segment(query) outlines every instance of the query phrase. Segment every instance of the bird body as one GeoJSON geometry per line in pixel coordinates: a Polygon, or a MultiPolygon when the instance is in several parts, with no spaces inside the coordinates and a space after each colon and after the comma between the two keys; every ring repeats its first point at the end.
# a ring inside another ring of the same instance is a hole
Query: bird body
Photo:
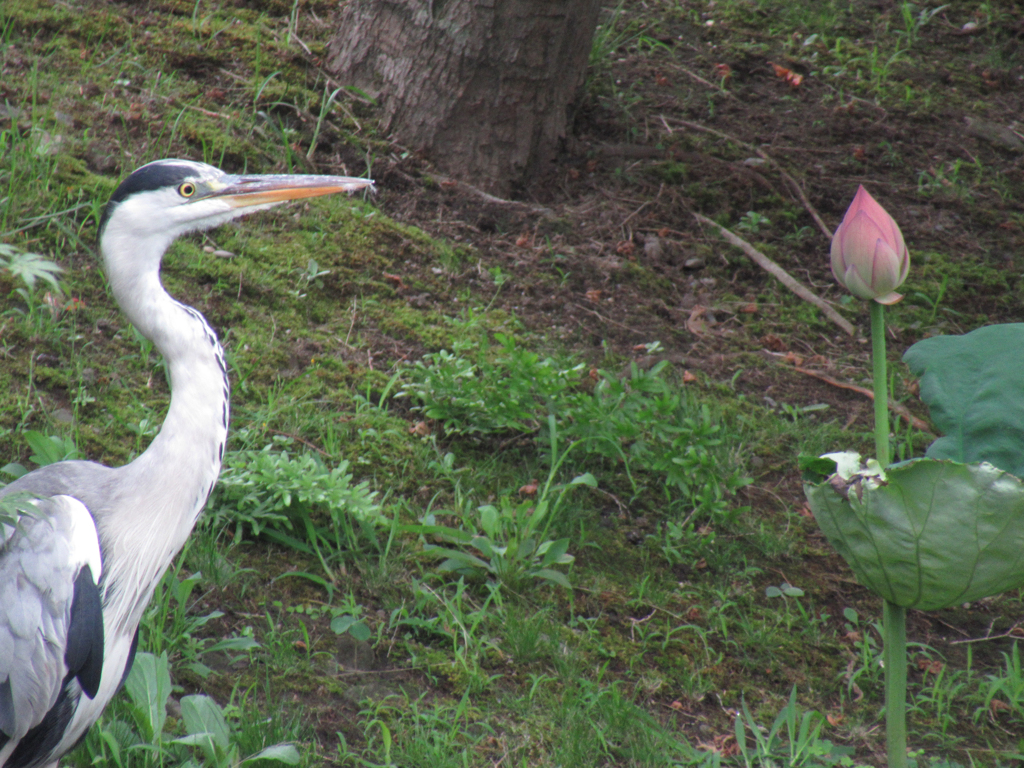
{"type": "Polygon", "coordinates": [[[124,180],[111,198],[100,225],[100,249],[111,290],[122,311],[166,359],[172,398],[162,428],[144,453],[125,466],[112,468],[88,461],[67,461],[42,467],[0,489],[0,497],[22,491],[37,499],[34,514],[21,517],[18,528],[0,525],[0,768],[52,766],[80,741],[125,680],[134,657],[139,622],[158,582],[188,537],[219,475],[228,431],[230,387],[223,352],[216,335],[199,312],[171,298],[158,277],[162,256],[174,239],[191,230],[209,228],[239,216],[293,199],[369,187],[371,180],[328,176],[231,176],[203,163],[168,159],[143,166],[124,180]]]}

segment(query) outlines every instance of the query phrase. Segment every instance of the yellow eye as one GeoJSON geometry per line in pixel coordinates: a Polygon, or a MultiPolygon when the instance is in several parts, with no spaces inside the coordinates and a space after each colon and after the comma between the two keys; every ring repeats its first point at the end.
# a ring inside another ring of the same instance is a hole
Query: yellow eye
{"type": "Polygon", "coordinates": [[[194,184],[189,182],[185,182],[180,185],[178,189],[179,194],[183,197],[187,198],[192,196],[196,193],[196,188],[194,184]]]}

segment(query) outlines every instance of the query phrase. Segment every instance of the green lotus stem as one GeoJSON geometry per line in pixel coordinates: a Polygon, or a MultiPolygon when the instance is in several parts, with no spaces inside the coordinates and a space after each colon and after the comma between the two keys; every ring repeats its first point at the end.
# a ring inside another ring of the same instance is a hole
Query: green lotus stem
{"type": "MultiPolygon", "coordinates": [[[[906,702],[907,667],[906,662],[906,609],[883,599],[883,645],[884,661],[887,753],[889,768],[907,768],[906,702]]],[[[875,415],[876,460],[884,467],[890,464],[889,441],[888,386],[886,368],[884,306],[876,301],[871,301],[872,356],[875,415]]]]}
{"type": "Polygon", "coordinates": [[[873,382],[874,396],[876,458],[883,468],[890,463],[889,442],[888,386],[886,368],[884,305],[872,300],[870,304],[872,343],[873,382]]]}
{"type": "Polygon", "coordinates": [[[886,739],[889,768],[907,768],[907,739],[905,706],[907,678],[906,649],[906,609],[884,600],[883,605],[883,648],[885,668],[886,739]]]}

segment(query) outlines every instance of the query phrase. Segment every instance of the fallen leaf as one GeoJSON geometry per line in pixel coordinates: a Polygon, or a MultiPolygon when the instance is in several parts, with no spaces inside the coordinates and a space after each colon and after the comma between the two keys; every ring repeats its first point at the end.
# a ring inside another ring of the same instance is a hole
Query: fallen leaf
{"type": "Polygon", "coordinates": [[[750,314],[754,314],[758,312],[759,308],[756,303],[748,303],[739,309],[739,313],[750,314]]]}
{"type": "Polygon", "coordinates": [[[830,713],[826,715],[827,722],[832,726],[839,726],[843,721],[845,717],[841,714],[832,714],[830,713]]]}
{"type": "Polygon", "coordinates": [[[450,189],[454,188],[458,186],[458,182],[451,180],[440,181],[440,186],[444,189],[450,189]]]}
{"type": "Polygon", "coordinates": [[[668,227],[664,227],[658,230],[657,234],[659,238],[667,238],[671,231],[668,227]]]}
{"type": "Polygon", "coordinates": [[[302,640],[298,640],[293,643],[293,648],[300,651],[306,651],[308,647],[306,643],[302,640]]]}
{"type": "Polygon", "coordinates": [[[919,657],[917,660],[917,665],[920,670],[926,673],[939,674],[942,670],[944,665],[941,661],[930,659],[926,657],[919,657]]]}
{"type": "Polygon", "coordinates": [[[703,570],[707,568],[707,563],[705,558],[701,558],[694,564],[694,568],[698,570],[703,570]]]}
{"type": "Polygon", "coordinates": [[[731,67],[727,64],[723,63],[714,64],[714,67],[716,74],[722,81],[722,86],[727,85],[733,74],[731,67]]]}
{"type": "Polygon", "coordinates": [[[862,162],[866,160],[866,153],[864,148],[860,146],[856,146],[853,150],[853,157],[857,160],[862,162]]]}
{"type": "Polygon", "coordinates": [[[798,355],[792,351],[788,351],[783,357],[782,359],[786,362],[795,366],[801,366],[805,360],[802,356],[798,355]]]}
{"type": "Polygon", "coordinates": [[[715,742],[718,747],[717,751],[724,757],[731,757],[740,754],[739,746],[734,735],[729,734],[722,736],[716,737],[715,742]]]}
{"type": "Polygon", "coordinates": [[[580,176],[579,170],[571,167],[568,171],[568,175],[571,180],[578,180],[580,176]]]}
{"type": "Polygon", "coordinates": [[[599,289],[592,289],[585,292],[585,296],[588,301],[595,303],[599,302],[603,293],[603,291],[599,289]]]}
{"type": "Polygon", "coordinates": [[[695,622],[700,620],[702,617],[701,609],[697,606],[693,606],[686,612],[686,619],[691,622],[695,622]]]}
{"type": "Polygon", "coordinates": [[[693,334],[699,336],[703,335],[708,332],[708,327],[704,318],[706,311],[705,307],[698,304],[692,308],[689,318],[685,321],[685,326],[688,331],[693,334]]]}
{"type": "Polygon", "coordinates": [[[684,370],[682,380],[684,384],[696,382],[698,377],[694,374],[688,370],[684,370]]]}
{"type": "Polygon", "coordinates": [[[410,427],[409,432],[412,435],[420,437],[425,437],[430,435],[431,431],[429,426],[425,421],[421,421],[410,427]]]}
{"type": "Polygon", "coordinates": [[[522,233],[517,239],[515,244],[519,247],[525,247],[529,246],[531,239],[529,233],[522,233]]]}
{"type": "Polygon", "coordinates": [[[679,700],[673,700],[669,706],[672,709],[678,711],[685,709],[683,705],[679,700]]]}
{"type": "Polygon", "coordinates": [[[631,241],[625,240],[617,243],[616,248],[616,253],[621,256],[631,256],[635,250],[635,244],[631,241]]]}
{"type": "Polygon", "coordinates": [[[768,350],[776,352],[782,352],[787,349],[787,345],[781,338],[774,334],[768,333],[760,339],[761,342],[768,350]]]}
{"type": "Polygon", "coordinates": [[[383,277],[387,280],[395,283],[397,288],[401,290],[405,290],[405,285],[400,275],[384,272],[383,273],[383,277]]]}
{"type": "Polygon", "coordinates": [[[999,699],[992,699],[989,705],[990,711],[994,717],[999,711],[1011,711],[1011,708],[1009,704],[999,699]]]}
{"type": "Polygon", "coordinates": [[[599,378],[599,373],[596,368],[592,367],[588,373],[589,377],[594,381],[597,381],[599,378]]]}
{"type": "Polygon", "coordinates": [[[773,62],[768,62],[772,67],[776,76],[786,82],[792,87],[798,87],[802,82],[804,76],[773,62]]]}
{"type": "Polygon", "coordinates": [[[656,84],[663,87],[667,86],[671,83],[668,78],[662,75],[658,75],[655,80],[656,84]]]}
{"type": "Polygon", "coordinates": [[[538,490],[538,481],[535,479],[531,479],[529,483],[520,487],[518,491],[520,495],[534,496],[538,490]]]}

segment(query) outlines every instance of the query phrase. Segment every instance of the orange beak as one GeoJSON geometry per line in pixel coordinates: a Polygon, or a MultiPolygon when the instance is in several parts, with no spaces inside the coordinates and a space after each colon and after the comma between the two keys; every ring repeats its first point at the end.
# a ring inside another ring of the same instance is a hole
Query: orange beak
{"type": "Polygon", "coordinates": [[[374,183],[371,179],[352,177],[317,175],[247,175],[243,176],[228,176],[223,179],[224,186],[203,196],[207,199],[214,198],[220,199],[235,208],[241,208],[282,202],[290,200],[320,196],[340,192],[350,192],[373,187],[374,183]]]}

